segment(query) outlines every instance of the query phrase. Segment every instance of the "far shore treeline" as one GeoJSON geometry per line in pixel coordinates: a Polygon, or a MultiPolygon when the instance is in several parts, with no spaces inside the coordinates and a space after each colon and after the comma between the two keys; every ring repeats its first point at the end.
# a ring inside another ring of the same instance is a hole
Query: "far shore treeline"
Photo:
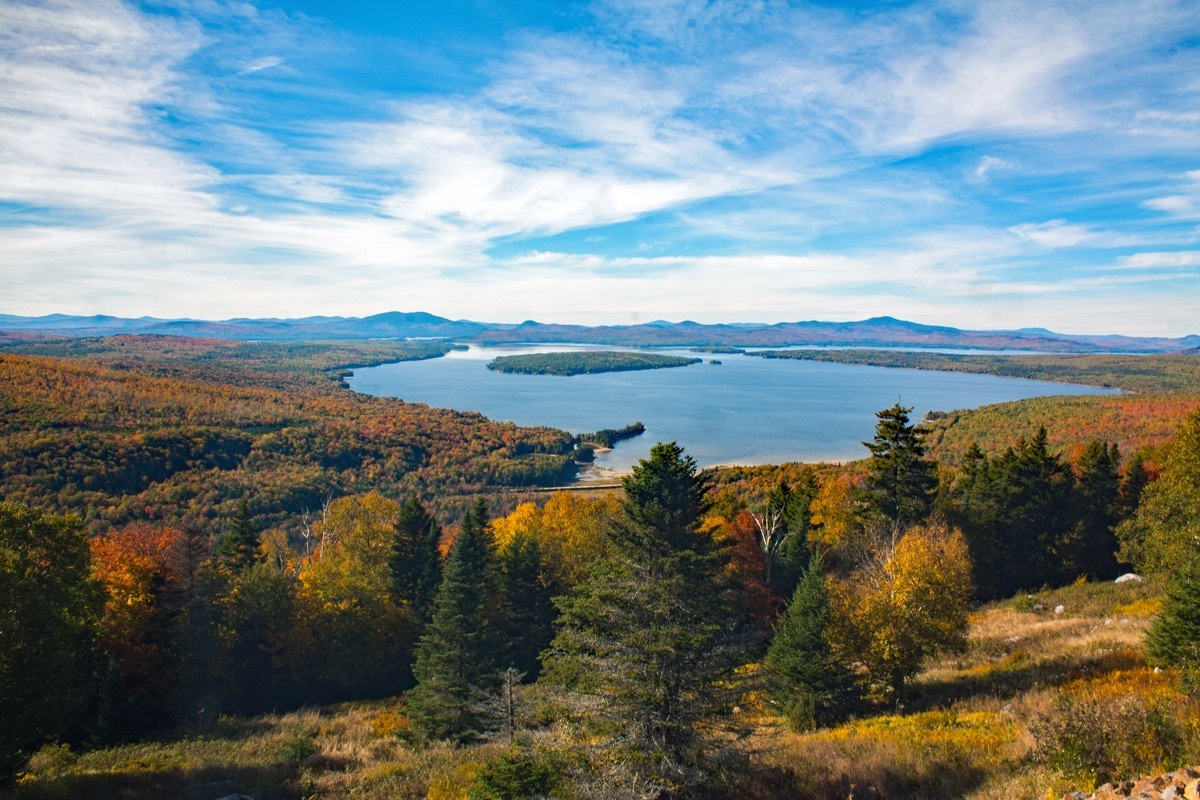
{"type": "Polygon", "coordinates": [[[648,353],[609,351],[571,351],[559,352],[526,354],[497,357],[487,364],[488,369],[504,373],[567,376],[611,372],[645,370],[686,366],[701,363],[701,359],[648,353]]]}

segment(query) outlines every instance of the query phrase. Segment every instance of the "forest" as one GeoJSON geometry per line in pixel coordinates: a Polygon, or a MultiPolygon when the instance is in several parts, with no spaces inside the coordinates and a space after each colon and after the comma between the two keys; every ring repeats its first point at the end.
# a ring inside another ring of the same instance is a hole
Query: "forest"
{"type": "Polygon", "coordinates": [[[7,339],[1,347],[0,674],[5,721],[0,737],[0,774],[11,797],[402,797],[424,798],[1040,797],[1181,767],[1200,747],[1200,410],[1186,392],[1161,394],[1160,434],[1134,439],[1093,435],[1090,405],[1059,418],[1057,404],[963,413],[919,424],[901,404],[880,411],[860,462],[700,470],[679,443],[658,443],[614,493],[522,495],[522,486],[555,484],[574,468],[576,445],[640,433],[641,424],[579,436],[351,393],[338,381],[346,365],[436,356],[446,344],[257,344],[119,336],[105,340],[7,339]],[[952,444],[974,430],[990,438],[952,444]]]}
{"type": "Polygon", "coordinates": [[[611,351],[570,351],[503,356],[495,358],[487,364],[488,369],[505,373],[565,376],[678,367],[701,363],[700,359],[664,355],[660,354],[611,351]]]}

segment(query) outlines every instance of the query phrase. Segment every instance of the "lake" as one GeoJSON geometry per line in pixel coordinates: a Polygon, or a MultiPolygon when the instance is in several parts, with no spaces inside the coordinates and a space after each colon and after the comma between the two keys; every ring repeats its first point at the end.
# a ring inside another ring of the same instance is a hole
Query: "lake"
{"type": "Polygon", "coordinates": [[[567,377],[500,373],[486,369],[487,362],[499,355],[618,348],[556,345],[469,348],[434,360],[398,363],[356,370],[348,382],[354,391],[458,410],[478,411],[495,420],[508,420],[524,426],[545,425],[579,433],[643,422],[647,432],[597,456],[597,465],[626,472],[658,441],[677,441],[701,466],[853,460],[868,455],[862,443],[873,436],[877,411],[899,402],[914,409],[913,420],[932,410],[948,411],[1046,395],[1113,394],[1115,390],[991,376],[761,358],[745,355],[691,353],[687,349],[661,348],[653,352],[704,358],[705,363],[685,367],[567,377]]]}

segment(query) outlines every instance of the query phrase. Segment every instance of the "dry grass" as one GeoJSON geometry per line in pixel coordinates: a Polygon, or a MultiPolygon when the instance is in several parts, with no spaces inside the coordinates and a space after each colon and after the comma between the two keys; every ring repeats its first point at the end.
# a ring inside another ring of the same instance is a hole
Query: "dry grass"
{"type": "MultiPolygon", "coordinates": [[[[784,735],[766,763],[775,769],[779,796],[844,800],[855,785],[854,797],[883,796],[890,800],[956,798],[983,800],[1059,796],[1081,782],[1080,774],[1068,775],[1036,757],[1047,749],[1033,735],[1040,722],[1061,713],[1062,698],[1083,698],[1104,713],[1112,702],[1157,708],[1163,703],[1181,703],[1172,678],[1155,674],[1146,666],[1141,647],[1144,634],[1160,604],[1157,590],[1147,584],[1081,584],[991,604],[972,614],[968,649],[932,663],[915,681],[907,713],[877,716],[807,735],[784,735]]],[[[1128,764],[1154,764],[1167,752],[1165,747],[1125,744],[1117,732],[1100,731],[1100,744],[1129,754],[1128,764]]],[[[1195,737],[1200,725],[1189,722],[1192,704],[1175,709],[1183,737],[1195,737]]],[[[1138,731],[1143,740],[1163,738],[1148,728],[1138,731]]]]}

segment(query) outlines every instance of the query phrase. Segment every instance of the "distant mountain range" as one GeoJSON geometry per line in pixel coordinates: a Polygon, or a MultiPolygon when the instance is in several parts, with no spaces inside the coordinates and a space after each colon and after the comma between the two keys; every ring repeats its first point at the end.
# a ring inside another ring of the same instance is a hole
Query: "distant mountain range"
{"type": "Polygon", "coordinates": [[[1150,352],[1195,352],[1200,346],[1200,335],[1179,338],[1131,337],[1112,335],[1082,336],[1062,334],[1039,328],[1004,331],[976,331],[919,324],[882,316],[855,322],[805,322],[708,324],[658,321],[637,325],[596,327],[528,321],[515,325],[449,319],[422,312],[389,312],[366,317],[308,317],[296,319],[171,320],[148,317],[133,319],[101,315],[85,317],[58,314],[39,317],[0,315],[0,331],[68,336],[106,336],[122,334],[147,334],[265,341],[403,338],[443,338],[482,343],[582,343],[628,346],[698,346],[781,347],[786,346],[925,347],[976,349],[1008,349],[1063,353],[1150,352]]]}

